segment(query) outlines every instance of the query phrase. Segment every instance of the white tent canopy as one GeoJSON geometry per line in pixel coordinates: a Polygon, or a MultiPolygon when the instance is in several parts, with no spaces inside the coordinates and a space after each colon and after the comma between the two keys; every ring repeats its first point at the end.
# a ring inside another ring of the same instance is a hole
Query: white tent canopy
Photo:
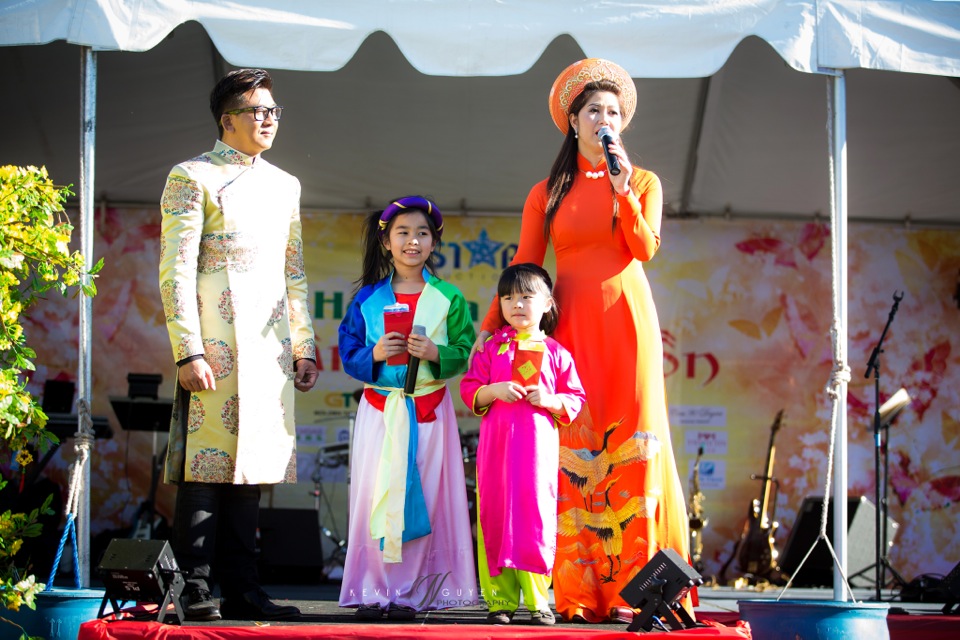
{"type": "MultiPolygon", "coordinates": [[[[829,210],[825,80],[809,72],[821,67],[849,68],[850,218],[960,224],[960,86],[952,76],[960,76],[960,2],[655,2],[487,1],[311,2],[242,0],[198,2],[37,0],[0,7],[0,46],[61,40],[102,50],[147,51],[98,56],[96,198],[155,205],[169,166],[210,146],[217,132],[205,104],[210,88],[227,63],[276,69],[276,97],[288,109],[271,160],[302,179],[304,207],[337,210],[367,209],[406,191],[431,194],[445,210],[518,213],[529,187],[544,176],[561,141],[545,109],[550,85],[561,68],[586,54],[614,59],[638,79],[639,111],[624,139],[637,160],[663,178],[668,214],[827,217],[829,210]]],[[[46,164],[58,181],[77,184],[78,49],[59,42],[43,47],[0,47],[10,97],[0,104],[6,123],[18,123],[5,135],[3,162],[46,164]]]]}
{"type": "Polygon", "coordinates": [[[191,20],[202,24],[223,56],[235,65],[327,72],[345,66],[368,36],[380,30],[390,34],[413,67],[424,74],[454,76],[492,76],[520,74],[530,68],[558,34],[570,34],[589,55],[615,59],[636,77],[659,78],[705,77],[717,72],[743,37],[754,34],[769,43],[793,69],[809,72],[822,68],[862,68],[953,76],[960,76],[958,6],[950,1],[923,2],[832,0],[766,0],[613,2],[573,0],[423,0],[295,1],[227,0],[203,2],[139,0],[133,2],[38,0],[14,4],[1,12],[0,44],[35,44],[61,40],[102,50],[146,51],[154,48],[178,25],[191,20]]]}

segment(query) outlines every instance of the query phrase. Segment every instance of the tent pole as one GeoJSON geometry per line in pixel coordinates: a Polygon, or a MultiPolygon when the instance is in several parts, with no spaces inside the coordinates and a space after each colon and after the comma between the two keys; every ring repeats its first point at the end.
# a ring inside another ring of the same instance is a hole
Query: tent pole
{"type": "MultiPolygon", "coordinates": [[[[89,47],[83,46],[81,50],[81,147],[80,170],[80,209],[81,251],[85,260],[85,270],[89,271],[93,267],[94,177],[97,65],[96,53],[89,47]]],[[[92,448],[93,434],[90,409],[92,399],[91,370],[92,314],[92,298],[80,294],[79,299],[78,410],[78,433],[88,437],[92,448]]],[[[79,558],[79,580],[81,588],[89,588],[90,582],[90,517],[90,466],[89,458],[83,466],[80,482],[76,534],[79,558]]],[[[79,464],[83,461],[79,456],[75,464],[79,464]]]]}
{"type": "MultiPolygon", "coordinates": [[[[834,272],[834,311],[839,321],[837,340],[844,360],[841,364],[846,365],[848,326],[847,291],[848,286],[847,257],[847,170],[845,74],[838,70],[828,80],[832,119],[828,126],[832,129],[831,165],[832,169],[833,199],[831,206],[832,228],[831,236],[836,257],[834,272]]],[[[840,564],[833,567],[833,590],[834,600],[847,601],[844,585],[848,565],[847,524],[847,459],[848,455],[847,438],[847,381],[841,380],[838,388],[839,402],[835,425],[836,441],[833,467],[835,475],[833,487],[833,545],[840,564]]]]}

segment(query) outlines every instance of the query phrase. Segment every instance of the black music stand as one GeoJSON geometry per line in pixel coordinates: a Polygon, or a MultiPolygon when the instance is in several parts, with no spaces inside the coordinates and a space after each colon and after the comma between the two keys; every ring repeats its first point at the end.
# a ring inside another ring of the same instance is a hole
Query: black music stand
{"type": "Polygon", "coordinates": [[[155,399],[137,397],[133,398],[127,397],[110,396],[109,400],[122,428],[127,431],[168,432],[170,425],[173,404],[173,400],[165,398],[155,399]]]}
{"type": "Polygon", "coordinates": [[[127,376],[129,385],[127,397],[112,396],[108,398],[122,428],[127,431],[145,431],[154,433],[150,487],[147,499],[142,503],[137,515],[137,521],[144,515],[148,518],[149,536],[154,537],[155,499],[161,471],[167,448],[166,443],[160,455],[156,453],[156,433],[165,433],[169,430],[173,406],[173,399],[158,398],[158,388],[163,376],[159,374],[136,374],[132,373],[127,376]]]}

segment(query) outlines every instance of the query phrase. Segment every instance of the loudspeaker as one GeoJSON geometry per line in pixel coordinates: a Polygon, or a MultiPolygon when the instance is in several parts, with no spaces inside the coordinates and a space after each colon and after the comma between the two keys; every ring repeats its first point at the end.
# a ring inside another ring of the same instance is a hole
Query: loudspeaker
{"type": "Polygon", "coordinates": [[[261,508],[259,518],[259,572],[265,583],[292,582],[316,582],[323,578],[323,554],[321,545],[319,521],[317,512],[309,509],[267,509],[261,508]]]}
{"type": "Polygon", "coordinates": [[[44,382],[44,389],[42,403],[42,408],[45,413],[64,413],[68,414],[73,413],[73,404],[75,392],[75,383],[71,381],[49,379],[44,382]]]}
{"type": "MultiPolygon", "coordinates": [[[[793,577],[792,587],[829,587],[833,585],[833,559],[824,541],[819,541],[799,572],[794,575],[804,556],[819,536],[823,497],[810,496],[804,499],[796,520],[785,545],[780,567],[783,572],[793,577]]],[[[848,561],[847,572],[848,578],[868,568],[875,563],[876,533],[876,508],[867,497],[848,497],[847,513],[848,517],[848,561]]],[[[892,546],[899,524],[887,517],[888,546],[892,546]]],[[[828,508],[827,535],[833,541],[833,505],[828,508]]]]}
{"type": "Polygon", "coordinates": [[[132,399],[142,397],[157,400],[159,386],[162,381],[162,374],[154,374],[128,373],[127,377],[128,385],[128,397],[132,399]]]}

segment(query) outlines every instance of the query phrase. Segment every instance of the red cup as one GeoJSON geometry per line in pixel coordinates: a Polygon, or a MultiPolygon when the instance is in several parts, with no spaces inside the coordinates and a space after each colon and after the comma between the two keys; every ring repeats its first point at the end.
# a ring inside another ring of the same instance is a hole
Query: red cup
{"type": "MultiPolygon", "coordinates": [[[[410,310],[408,305],[403,303],[398,303],[384,307],[384,329],[385,333],[398,332],[402,334],[404,338],[408,337],[411,333],[413,322],[413,314],[410,310]]],[[[402,353],[388,357],[386,363],[389,365],[403,365],[408,364],[409,358],[409,354],[405,349],[402,353]]]]}

